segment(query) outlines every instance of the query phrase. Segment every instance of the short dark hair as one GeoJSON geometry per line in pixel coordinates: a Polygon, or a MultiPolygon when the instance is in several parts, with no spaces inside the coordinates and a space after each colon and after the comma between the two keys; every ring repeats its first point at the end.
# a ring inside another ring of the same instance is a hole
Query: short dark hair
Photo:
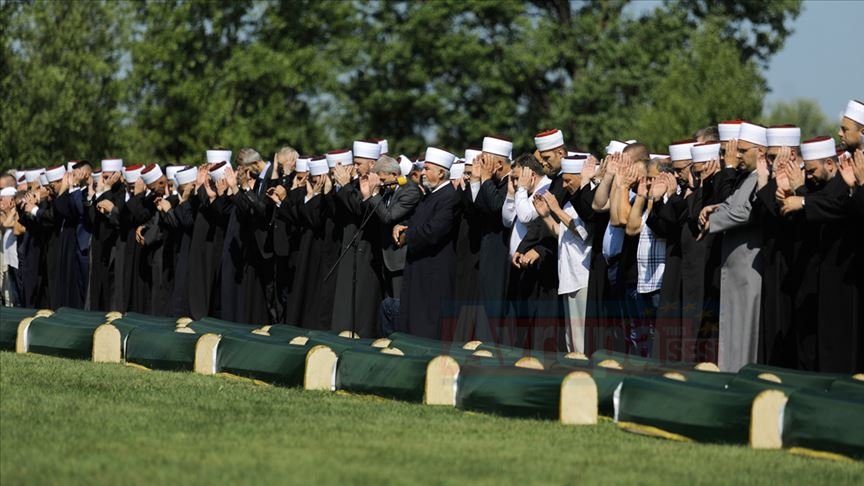
{"type": "Polygon", "coordinates": [[[648,149],[646,145],[642,143],[636,142],[637,143],[632,143],[626,146],[622,152],[623,153],[634,153],[638,157],[634,160],[641,161],[646,161],[650,158],[650,154],[648,149]]]}
{"type": "Polygon", "coordinates": [[[537,161],[533,154],[527,153],[523,153],[514,160],[512,164],[513,167],[521,167],[526,168],[531,171],[538,175],[544,175],[544,170],[542,166],[539,161],[537,161]]]}
{"type": "Polygon", "coordinates": [[[709,142],[720,141],[719,132],[719,128],[715,125],[711,125],[698,130],[694,133],[693,138],[697,139],[702,138],[702,142],[709,142]]]}
{"type": "Polygon", "coordinates": [[[90,167],[92,170],[92,165],[89,161],[85,160],[80,160],[82,161],[79,161],[73,165],[73,169],[80,169],[86,167],[90,167]]]}

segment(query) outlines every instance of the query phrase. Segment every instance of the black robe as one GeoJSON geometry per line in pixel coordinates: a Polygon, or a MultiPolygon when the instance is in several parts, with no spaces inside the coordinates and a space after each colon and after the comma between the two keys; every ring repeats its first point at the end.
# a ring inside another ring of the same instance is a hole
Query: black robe
{"type": "Polygon", "coordinates": [[[95,198],[89,205],[87,209],[87,216],[93,230],[90,248],[91,260],[90,287],[90,310],[108,311],[113,310],[113,290],[117,283],[115,272],[118,256],[117,246],[120,238],[120,224],[119,215],[125,206],[125,189],[122,183],[118,182],[104,193],[95,198]],[[107,215],[100,213],[96,208],[97,204],[104,200],[110,200],[114,205],[114,209],[107,215]]]}
{"type": "Polygon", "coordinates": [[[192,237],[199,199],[192,195],[187,201],[181,202],[172,198],[172,209],[162,215],[160,222],[160,228],[169,234],[168,238],[173,242],[173,264],[174,272],[169,311],[169,315],[179,317],[186,317],[190,316],[189,303],[189,262],[192,237]]]}
{"type": "Polygon", "coordinates": [[[53,205],[55,216],[58,223],[59,234],[57,240],[57,246],[55,270],[52,280],[57,283],[52,287],[52,308],[69,307],[83,309],[86,298],[86,284],[83,288],[80,284],[82,280],[79,258],[78,240],[77,231],[84,214],[76,208],[81,206],[75,202],[74,197],[80,199],[83,194],[79,191],[72,192],[68,191],[55,198],[53,205]]]}
{"type": "Polygon", "coordinates": [[[123,293],[125,306],[122,310],[147,314],[152,312],[152,298],[151,294],[153,285],[151,271],[152,259],[144,245],[136,241],[136,232],[140,226],[146,225],[156,214],[155,200],[156,196],[152,193],[141,193],[130,197],[125,206],[126,211],[121,212],[121,224],[125,225],[126,231],[126,238],[123,263],[123,293]]]}
{"type": "Polygon", "coordinates": [[[442,329],[442,336],[445,340],[466,341],[477,339],[488,342],[493,340],[489,332],[485,317],[478,308],[482,303],[481,298],[479,276],[480,256],[481,248],[480,215],[472,198],[470,188],[464,189],[454,187],[459,203],[460,216],[457,221],[458,229],[456,243],[454,302],[456,317],[455,322],[447,322],[452,325],[442,329]]]}
{"type": "Polygon", "coordinates": [[[359,180],[354,180],[336,192],[334,199],[336,224],[343,229],[340,249],[344,256],[330,277],[335,283],[335,295],[331,326],[333,331],[352,330],[362,338],[377,337],[377,316],[383,293],[381,268],[382,264],[380,222],[371,205],[364,203],[359,186],[359,180]],[[365,228],[360,231],[360,226],[368,219],[365,228]]]}
{"type": "Polygon", "coordinates": [[[270,235],[273,205],[265,194],[270,184],[269,171],[264,178],[257,178],[252,190],[242,190],[231,197],[233,209],[230,215],[229,232],[232,238],[226,238],[223,256],[223,278],[222,285],[223,319],[259,325],[267,325],[275,322],[275,307],[271,305],[273,297],[273,261],[272,242],[270,235]]]}
{"type": "Polygon", "coordinates": [[[509,259],[509,244],[511,229],[503,224],[501,214],[507,195],[510,176],[508,175],[499,180],[492,178],[481,184],[474,205],[480,240],[478,276],[478,294],[484,307],[489,326],[478,330],[475,339],[500,343],[506,343],[510,340],[504,336],[507,306],[507,279],[511,265],[509,259]]]}
{"type": "Polygon", "coordinates": [[[452,184],[444,182],[444,187],[439,187],[437,191],[430,191],[419,204],[407,225],[406,236],[407,251],[397,324],[397,329],[419,336],[437,339],[441,337],[441,328],[449,326],[448,321],[453,318],[453,306],[456,253],[455,246],[458,229],[459,207],[459,198],[452,184]]]}
{"type": "Polygon", "coordinates": [[[229,203],[227,196],[218,196],[211,202],[204,187],[198,189],[198,210],[195,214],[188,263],[188,273],[189,309],[190,317],[197,320],[209,316],[218,317],[221,309],[220,301],[222,252],[228,221],[226,207],[229,203]]]}

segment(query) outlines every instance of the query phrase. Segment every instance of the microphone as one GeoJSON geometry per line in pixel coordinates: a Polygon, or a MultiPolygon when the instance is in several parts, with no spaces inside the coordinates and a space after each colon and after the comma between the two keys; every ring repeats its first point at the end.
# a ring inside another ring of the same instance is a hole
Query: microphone
{"type": "Polygon", "coordinates": [[[405,176],[399,175],[395,181],[386,183],[382,183],[381,182],[380,187],[382,187],[403,186],[407,184],[408,180],[405,176]]]}

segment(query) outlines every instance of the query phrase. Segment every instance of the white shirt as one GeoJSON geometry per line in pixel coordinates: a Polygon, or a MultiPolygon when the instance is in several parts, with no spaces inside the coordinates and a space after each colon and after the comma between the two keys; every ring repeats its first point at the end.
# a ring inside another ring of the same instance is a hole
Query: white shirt
{"type": "Polygon", "coordinates": [[[587,287],[591,261],[591,239],[585,224],[578,215],[571,203],[567,202],[562,210],[572,218],[571,225],[578,230],[574,231],[559,222],[558,247],[559,255],[558,259],[559,295],[571,293],[587,287]]]}
{"type": "MultiPolygon", "coordinates": [[[[512,258],[528,231],[528,224],[538,216],[535,208],[527,190],[520,187],[512,198],[509,193],[502,208],[502,221],[505,226],[513,228],[510,239],[509,246],[509,253],[512,258]]],[[[545,175],[537,184],[531,194],[541,194],[547,191],[551,182],[545,175]]]]}
{"type": "Polygon", "coordinates": [[[2,232],[2,247],[3,261],[5,265],[15,268],[19,268],[17,248],[17,239],[14,233],[14,228],[10,228],[2,232]]]}

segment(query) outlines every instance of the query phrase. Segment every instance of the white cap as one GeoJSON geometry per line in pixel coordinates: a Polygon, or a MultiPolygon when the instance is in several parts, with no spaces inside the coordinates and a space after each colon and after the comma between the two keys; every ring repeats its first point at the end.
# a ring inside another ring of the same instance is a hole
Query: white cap
{"type": "Polygon", "coordinates": [[[231,165],[226,161],[223,161],[211,164],[209,171],[209,176],[213,181],[217,181],[221,180],[225,177],[225,173],[226,169],[231,165]]]}
{"type": "Polygon", "coordinates": [[[854,100],[850,100],[848,103],[844,113],[844,117],[851,119],[859,124],[864,125],[864,104],[860,101],[854,100]]]}
{"type": "Polygon", "coordinates": [[[101,162],[101,172],[119,172],[123,170],[123,163],[124,163],[122,159],[103,159],[101,162]]]}
{"type": "Polygon", "coordinates": [[[651,153],[653,154],[649,154],[649,159],[661,159],[666,158],[671,159],[671,156],[667,154],[655,154],[651,153]]]}
{"type": "Polygon", "coordinates": [[[39,176],[38,181],[41,187],[42,186],[47,186],[49,183],[45,174],[43,173],[42,172],[39,176]]]}
{"type": "Polygon", "coordinates": [[[147,186],[157,181],[163,174],[161,167],[157,164],[151,164],[142,170],[141,175],[143,181],[147,186]]]}
{"type": "Polygon", "coordinates": [[[295,168],[295,172],[309,172],[309,163],[312,157],[301,157],[296,160],[295,168]]]}
{"type": "MultiPolygon", "coordinates": [[[[381,153],[380,146],[377,142],[361,141],[353,141],[353,156],[361,158],[376,160],[380,157],[381,153]]],[[[353,157],[351,162],[353,165],[353,157]]],[[[342,165],[348,165],[343,163],[342,165]]]]}
{"type": "Polygon", "coordinates": [[[792,125],[780,125],[767,128],[767,147],[780,147],[785,146],[792,147],[796,147],[800,145],[801,130],[799,127],[792,125]]]}
{"type": "MultiPolygon", "coordinates": [[[[509,160],[512,155],[513,142],[509,140],[495,136],[487,136],[483,138],[482,151],[488,153],[505,157],[509,160]]],[[[563,137],[562,139],[562,145],[563,143],[563,137]]],[[[466,155],[466,161],[468,160],[466,155]]]]}
{"type": "Polygon", "coordinates": [[[308,164],[309,170],[309,174],[312,176],[324,175],[329,173],[329,169],[328,160],[325,156],[320,156],[311,158],[308,164]]]}
{"type": "Polygon", "coordinates": [[[688,139],[674,142],[669,146],[670,158],[672,162],[677,161],[692,160],[691,148],[696,144],[696,139],[688,139]]]}
{"type": "Polygon", "coordinates": [[[55,182],[60,180],[65,176],[66,171],[65,167],[61,165],[62,166],[57,166],[50,168],[45,171],[45,175],[49,183],[50,182],[55,182]]]}
{"type": "Polygon", "coordinates": [[[38,181],[40,176],[45,170],[40,168],[41,169],[27,170],[25,177],[26,182],[30,183],[38,181]]]}
{"type": "Polygon", "coordinates": [[[143,166],[139,164],[135,164],[128,167],[124,167],[121,171],[124,179],[127,183],[132,183],[136,182],[141,175],[142,169],[143,171],[143,166]]]}
{"type": "Polygon", "coordinates": [[[821,136],[802,142],[800,146],[802,160],[806,161],[811,160],[823,160],[827,158],[836,156],[835,144],[833,138],[826,136],[821,136]]]}
{"type": "Polygon", "coordinates": [[[100,171],[96,171],[91,174],[91,178],[92,177],[94,181],[96,181],[101,178],[102,172],[100,171]]]}
{"type": "Polygon", "coordinates": [[[195,182],[197,178],[198,172],[198,167],[191,167],[178,171],[175,175],[176,184],[179,186],[186,184],[195,182]]]}
{"type": "Polygon", "coordinates": [[[331,151],[326,153],[326,160],[329,167],[334,167],[338,164],[339,165],[353,165],[353,156],[352,151],[347,149],[337,150],[331,151]]]}
{"type": "Polygon", "coordinates": [[[165,170],[165,175],[168,180],[172,180],[176,182],[176,174],[187,167],[183,166],[171,165],[173,166],[167,166],[165,170]]]}
{"type": "Polygon", "coordinates": [[[621,142],[617,140],[613,140],[607,145],[606,150],[607,155],[615,154],[623,152],[627,145],[627,143],[621,142]]]}
{"type": "Polygon", "coordinates": [[[72,172],[70,171],[74,170],[74,166],[79,162],[76,161],[67,161],[66,166],[66,170],[72,172]]]}
{"type": "Polygon", "coordinates": [[[221,162],[228,162],[230,165],[232,154],[232,150],[206,150],[206,156],[207,162],[211,164],[215,164],[221,162]]]}
{"type": "Polygon", "coordinates": [[[449,170],[451,167],[455,159],[455,155],[444,150],[433,147],[428,147],[426,151],[425,162],[437,165],[449,170]]]}
{"type": "Polygon", "coordinates": [[[465,163],[452,163],[450,170],[450,180],[456,180],[461,179],[464,175],[465,167],[465,163]]]}
{"type": "Polygon", "coordinates": [[[561,174],[581,174],[587,157],[576,155],[578,156],[568,156],[562,159],[561,164],[561,174]]]}
{"type": "Polygon", "coordinates": [[[537,150],[541,152],[548,151],[564,146],[563,133],[558,129],[552,129],[536,134],[534,140],[537,150]]]}
{"type": "Polygon", "coordinates": [[[413,165],[412,161],[404,155],[400,155],[399,159],[399,163],[401,175],[405,176],[409,175],[412,169],[413,165]]]}
{"type": "Polygon", "coordinates": [[[738,138],[740,140],[746,141],[759,146],[766,147],[768,146],[767,137],[767,129],[763,126],[754,124],[747,122],[742,122],[738,138]]]}
{"type": "Polygon", "coordinates": [[[720,144],[719,140],[714,142],[708,142],[691,146],[690,151],[693,164],[694,163],[701,163],[710,161],[715,159],[719,160],[720,150],[720,144]]]}
{"type": "Polygon", "coordinates": [[[14,187],[5,187],[7,188],[0,189],[0,197],[14,197],[17,193],[17,189],[14,187]]]}
{"type": "Polygon", "coordinates": [[[473,165],[475,158],[481,154],[483,150],[471,149],[466,149],[464,156],[465,163],[468,165],[473,165]]]}
{"type": "Polygon", "coordinates": [[[377,141],[377,142],[379,146],[379,151],[380,155],[384,155],[388,154],[389,150],[389,145],[387,139],[382,139],[377,141]]]}
{"type": "Polygon", "coordinates": [[[727,121],[719,122],[718,127],[719,137],[721,141],[728,141],[739,138],[740,128],[744,120],[731,120],[727,121]]]}

